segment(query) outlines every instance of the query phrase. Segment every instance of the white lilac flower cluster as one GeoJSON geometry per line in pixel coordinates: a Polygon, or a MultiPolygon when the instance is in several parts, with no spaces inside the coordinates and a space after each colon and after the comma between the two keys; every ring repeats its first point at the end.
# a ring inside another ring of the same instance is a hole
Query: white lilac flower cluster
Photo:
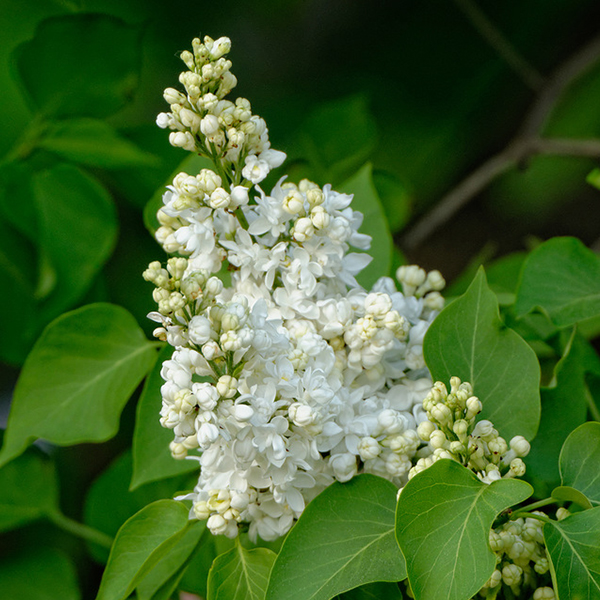
{"type": "Polygon", "coordinates": [[[451,389],[449,393],[443,382],[436,382],[429,393],[423,401],[423,407],[428,419],[420,423],[417,430],[420,438],[429,443],[431,454],[420,458],[408,474],[409,479],[430,466],[438,460],[444,458],[456,460],[474,472],[481,481],[488,484],[501,478],[522,477],[525,473],[525,464],[522,459],[530,452],[530,443],[522,436],[514,436],[508,445],[489,420],[475,421],[482,408],[481,400],[474,396],[471,384],[467,382],[462,383],[458,377],[451,377],[451,389]]]}
{"type": "Polygon", "coordinates": [[[333,481],[346,482],[359,472],[371,472],[403,486],[421,441],[415,429],[426,417],[420,404],[432,385],[421,352],[424,334],[443,304],[441,275],[412,266],[397,270],[404,291],[398,291],[391,278],[381,278],[369,293],[354,278],[370,261],[368,254],[350,252],[350,247],[368,249],[370,238],[357,232],[363,217],[350,207],[352,197],[304,180],[297,185],[280,180],[269,194],[256,185],[282,157],[270,149],[263,119],[252,116],[246,99],[232,103],[221,99],[236,83],[223,56],[231,42],[207,38],[193,41],[194,53],[182,53],[189,71],[180,75],[187,94],[166,90],[172,112],[158,116],[159,124],[172,128],[171,143],[211,157],[216,168],[193,175],[179,173],[163,197],[156,237],[168,253],[178,253],[164,268],[157,262],[150,264],[143,277],[154,284],[158,311],[149,315],[160,324],[154,334],[174,347],[172,358],[163,364],[161,425],[173,430],[172,455],[198,459],[201,469],[197,486],[185,498],[193,500],[191,518],[206,519],[211,532],[234,537],[246,523],[251,537],[272,540],[285,534],[310,500],[333,481]]]}
{"type": "MultiPolygon", "coordinates": [[[[549,576],[543,577],[548,573],[550,566],[546,551],[543,534],[544,522],[534,517],[527,517],[509,521],[490,532],[489,540],[490,546],[496,555],[497,565],[489,580],[478,594],[484,598],[496,597],[503,592],[505,597],[522,597],[527,590],[534,600],[553,600],[555,595],[552,587],[539,584],[541,578],[550,580],[549,576]]],[[[545,515],[535,511],[531,514],[545,515]]]]}

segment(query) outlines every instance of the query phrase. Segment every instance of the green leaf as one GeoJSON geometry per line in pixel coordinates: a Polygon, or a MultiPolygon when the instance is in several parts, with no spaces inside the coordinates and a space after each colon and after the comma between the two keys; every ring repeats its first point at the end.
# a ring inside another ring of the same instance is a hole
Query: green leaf
{"type": "Polygon", "coordinates": [[[0,339],[11,341],[0,345],[0,361],[18,364],[23,363],[36,332],[35,323],[35,303],[34,290],[36,275],[36,260],[35,251],[32,245],[10,225],[6,223],[0,211],[0,278],[4,289],[11,291],[0,295],[0,313],[4,315],[10,315],[10,318],[5,318],[0,321],[0,339]]]}
{"type": "Polygon", "coordinates": [[[275,562],[266,596],[268,600],[277,600],[281,598],[288,600],[327,600],[337,594],[367,583],[379,581],[400,581],[406,577],[404,559],[395,541],[394,534],[394,519],[397,489],[391,482],[369,474],[363,474],[344,484],[335,483],[324,491],[308,505],[298,522],[288,535],[275,562]]]}
{"type": "Polygon", "coordinates": [[[173,431],[163,428],[160,424],[159,420],[162,398],[160,389],[164,382],[160,374],[163,362],[169,359],[173,351],[172,347],[167,345],[162,350],[151,372],[146,381],[140,398],[138,402],[135,428],[133,438],[133,475],[131,481],[131,489],[133,490],[146,483],[198,470],[198,465],[195,461],[174,459],[169,449],[169,445],[173,438],[173,431]]]}
{"type": "Polygon", "coordinates": [[[562,485],[570,486],[580,491],[595,505],[600,504],[600,463],[600,422],[588,422],[581,425],[570,434],[566,440],[561,451],[559,463],[562,485]]]}
{"type": "Polygon", "coordinates": [[[6,531],[36,520],[58,510],[58,486],[54,467],[51,461],[42,457],[39,452],[30,451],[0,469],[0,531],[6,531]]]}
{"type": "Polygon", "coordinates": [[[593,507],[590,501],[583,493],[572,487],[568,486],[559,486],[554,489],[551,494],[551,497],[562,502],[574,502],[585,510],[589,509],[593,507]]]}
{"type": "Polygon", "coordinates": [[[542,244],[531,253],[524,266],[515,307],[517,314],[522,316],[537,308],[544,310],[558,327],[565,327],[600,314],[600,258],[576,238],[562,237],[552,239],[542,244]]]}
{"type": "Polygon", "coordinates": [[[204,168],[213,168],[212,162],[208,158],[193,154],[189,154],[178,166],[167,180],[162,187],[158,188],[146,205],[143,212],[144,223],[149,232],[153,235],[160,226],[156,217],[157,211],[164,205],[162,198],[166,190],[166,186],[171,185],[175,176],[180,172],[184,172],[192,175],[196,175],[204,168]]]}
{"type": "Polygon", "coordinates": [[[433,322],[427,332],[424,342],[424,356],[433,378],[447,383],[452,375],[471,383],[475,393],[484,405],[481,418],[490,420],[505,438],[509,439],[518,434],[532,440],[537,431],[540,417],[540,399],[539,392],[540,370],[535,353],[519,335],[504,326],[499,316],[497,298],[487,285],[484,272],[481,268],[465,294],[447,306],[433,322]]]}
{"type": "Polygon", "coordinates": [[[16,556],[12,555],[6,556],[0,562],[0,588],[2,597],[9,600],[77,600],[81,598],[74,566],[68,558],[60,551],[48,548],[30,548],[16,556]]]}
{"type": "Polygon", "coordinates": [[[98,182],[75,167],[64,164],[35,175],[33,179],[34,198],[38,211],[40,235],[39,244],[55,273],[56,285],[48,291],[52,293],[43,300],[41,320],[50,320],[80,300],[87,290],[114,248],[117,232],[116,214],[112,200],[106,191],[98,182]]]}
{"type": "Polygon", "coordinates": [[[161,162],[157,157],[143,150],[125,138],[118,134],[116,130],[103,121],[96,119],[81,118],[67,120],[52,124],[37,145],[67,160],[89,166],[110,169],[121,169],[130,167],[149,166],[157,166],[161,162]]]}
{"type": "MultiPolygon", "coordinates": [[[[180,580],[191,559],[194,552],[200,544],[212,535],[206,528],[204,521],[193,521],[187,528],[175,547],[170,552],[165,554],[140,582],[137,587],[137,594],[138,600],[150,600],[155,598],[157,594],[162,596],[165,592],[164,590],[169,589],[180,580]]],[[[168,593],[166,598],[171,597],[168,593]]]]}
{"type": "Polygon", "coordinates": [[[302,154],[308,158],[317,176],[325,182],[336,184],[352,176],[365,162],[374,150],[377,140],[377,126],[363,96],[352,96],[323,104],[311,114],[303,125],[299,137],[302,154]]]}
{"type": "Polygon", "coordinates": [[[145,507],[123,524],[115,539],[96,600],[120,600],[126,598],[133,590],[139,582],[175,545],[188,522],[188,510],[182,503],[172,500],[160,500],[145,507]]]}
{"type": "Polygon", "coordinates": [[[555,367],[555,384],[551,387],[541,388],[542,412],[538,436],[531,442],[531,451],[526,460],[527,468],[527,477],[534,483],[539,494],[545,495],[558,484],[560,477],[558,467],[558,460],[563,444],[573,429],[586,421],[588,407],[586,398],[587,390],[584,379],[583,360],[583,349],[573,332],[562,357],[555,367]]]}
{"type": "MultiPolygon", "coordinates": [[[[141,486],[132,492],[128,490],[132,471],[132,462],[131,451],[128,450],[112,462],[109,466],[93,483],[86,497],[84,508],[84,520],[86,524],[114,538],[119,529],[126,520],[148,504],[157,500],[171,498],[176,494],[190,485],[187,477],[181,475],[170,479],[166,479],[141,486]]],[[[89,548],[94,558],[100,562],[105,562],[108,558],[108,552],[104,547],[93,545],[89,548]]]]}
{"type": "Polygon", "coordinates": [[[219,553],[216,547],[216,542],[222,541],[222,536],[205,535],[202,539],[200,546],[192,556],[188,567],[185,571],[181,580],[180,588],[188,592],[197,594],[204,599],[207,595],[207,587],[208,575],[213,562],[219,553]]]}
{"type": "Polygon", "coordinates": [[[250,550],[245,549],[238,541],[235,548],[217,557],[209,573],[208,582],[208,593],[207,600],[263,600],[269,579],[269,574],[276,556],[274,552],[265,548],[258,548],[250,550]]]}
{"type": "Polygon", "coordinates": [[[598,189],[600,189],[600,170],[599,168],[595,168],[590,172],[586,178],[586,181],[591,185],[598,189]]]}
{"type": "Polygon", "coordinates": [[[137,86],[141,57],[140,29],[112,16],[82,13],[49,18],[40,23],[33,38],[16,49],[16,64],[21,80],[33,103],[44,115],[57,117],[74,116],[104,117],[117,111],[130,99],[137,86]]]}
{"type": "Polygon", "coordinates": [[[405,183],[394,175],[388,172],[379,170],[373,170],[373,182],[386,216],[391,231],[396,232],[402,230],[407,223],[411,215],[411,209],[412,199],[405,183]]]}
{"type": "Polygon", "coordinates": [[[3,447],[0,453],[0,466],[19,455],[35,439],[42,438],[60,446],[107,440],[118,431],[120,413],[128,399],[155,361],[155,351],[131,315],[120,307],[108,304],[95,304],[86,306],[59,317],[46,328],[29,355],[17,384],[13,400],[3,447]]]}
{"type": "Polygon", "coordinates": [[[373,259],[369,266],[357,276],[358,282],[368,290],[381,277],[390,275],[392,259],[393,241],[381,202],[374,185],[372,175],[372,165],[368,163],[340,187],[340,192],[354,195],[352,209],[361,212],[364,216],[364,221],[359,231],[372,237],[371,247],[368,253],[373,259]]]}
{"type": "Polygon", "coordinates": [[[544,525],[544,537],[551,564],[551,570],[555,593],[560,600],[596,600],[600,599],[600,524],[600,506],[595,508],[574,514],[561,521],[551,521],[544,525]]]}
{"type": "Polygon", "coordinates": [[[409,481],[399,497],[396,514],[396,535],[407,562],[408,578],[416,600],[438,598],[446,600],[465,600],[475,595],[487,581],[496,566],[496,557],[489,546],[488,538],[492,523],[501,511],[526,499],[532,494],[532,487],[524,481],[511,479],[502,479],[489,485],[482,483],[473,473],[453,460],[442,459],[409,481]]]}

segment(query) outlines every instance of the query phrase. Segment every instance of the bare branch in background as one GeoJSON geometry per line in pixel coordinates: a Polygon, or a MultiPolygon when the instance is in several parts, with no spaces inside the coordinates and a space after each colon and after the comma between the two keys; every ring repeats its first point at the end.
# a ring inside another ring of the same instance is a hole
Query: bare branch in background
{"type": "Polygon", "coordinates": [[[544,83],[544,77],[517,51],[513,45],[481,10],[472,0],[455,0],[456,4],[469,20],[480,34],[505,61],[527,86],[535,91],[539,91],[544,83]]]}
{"type": "Polygon", "coordinates": [[[488,186],[491,181],[514,166],[525,162],[530,158],[538,154],[595,157],[600,157],[600,140],[556,139],[540,137],[546,122],[565,89],[600,59],[600,35],[585,45],[557,67],[537,94],[531,107],[526,114],[516,135],[508,143],[503,150],[486,161],[469,174],[414,225],[402,239],[402,245],[405,250],[410,251],[418,247],[435,231],[468,203],[471,199],[488,186]]]}

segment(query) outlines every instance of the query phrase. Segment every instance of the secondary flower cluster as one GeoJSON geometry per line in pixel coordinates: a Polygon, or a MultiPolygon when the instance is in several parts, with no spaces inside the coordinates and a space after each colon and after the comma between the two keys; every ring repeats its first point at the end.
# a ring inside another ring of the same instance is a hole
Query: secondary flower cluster
{"type": "Polygon", "coordinates": [[[166,90],[172,113],[159,116],[159,124],[172,127],[171,142],[212,158],[216,171],[204,169],[198,175],[178,174],[163,198],[156,237],[168,253],[179,253],[165,267],[153,262],[143,276],[154,285],[158,311],[149,315],[160,324],[154,334],[174,347],[172,358],[163,364],[161,425],[173,430],[172,455],[198,459],[201,469],[197,486],[186,498],[193,500],[192,518],[206,519],[211,532],[236,537],[241,522],[249,525],[249,536],[272,540],[286,533],[309,501],[333,481],[347,481],[359,472],[375,473],[403,486],[421,441],[415,429],[426,417],[420,404],[432,385],[422,354],[423,335],[444,302],[440,294],[445,282],[437,271],[427,273],[417,267],[402,267],[397,273],[403,292],[388,278],[381,278],[369,293],[354,278],[371,260],[367,254],[351,252],[349,248],[368,249],[370,238],[357,232],[363,217],[350,207],[352,197],[304,180],[297,185],[280,180],[269,194],[256,185],[283,155],[270,150],[264,121],[252,116],[246,100],[227,103],[222,98],[235,81],[223,56],[229,48],[229,40],[206,40],[194,40],[194,53],[181,56],[190,70],[180,77],[187,94],[166,90]]]}
{"type": "Polygon", "coordinates": [[[479,399],[473,395],[472,386],[456,377],[451,377],[451,391],[449,392],[443,382],[436,382],[430,392],[423,401],[423,406],[428,418],[418,426],[418,434],[422,440],[428,442],[432,450],[431,455],[420,458],[409,474],[409,479],[438,460],[444,458],[456,460],[476,473],[479,479],[485,483],[490,483],[501,478],[520,477],[525,474],[525,463],[521,460],[530,452],[530,444],[523,436],[514,436],[508,445],[489,420],[475,421],[483,407],[479,399]]]}
{"type": "Polygon", "coordinates": [[[555,598],[554,590],[548,586],[539,586],[539,579],[549,571],[550,565],[547,557],[543,534],[543,522],[533,517],[526,517],[510,521],[491,531],[489,539],[491,548],[496,553],[497,567],[486,584],[478,594],[483,598],[495,597],[504,588],[509,588],[508,597],[520,597],[525,590],[533,591],[532,598],[536,600],[551,600],[555,598]]]}

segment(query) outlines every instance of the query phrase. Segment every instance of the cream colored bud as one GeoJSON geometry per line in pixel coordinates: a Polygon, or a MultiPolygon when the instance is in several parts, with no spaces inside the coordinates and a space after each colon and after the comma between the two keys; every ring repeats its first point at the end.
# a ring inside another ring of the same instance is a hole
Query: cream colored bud
{"type": "Polygon", "coordinates": [[[204,136],[212,136],[218,132],[220,128],[218,118],[212,114],[208,114],[201,120],[200,125],[200,130],[204,136]]]}
{"type": "Polygon", "coordinates": [[[282,206],[283,210],[289,214],[293,215],[304,214],[304,197],[299,191],[295,190],[291,190],[284,198],[282,202],[282,206]]]}
{"type": "Polygon", "coordinates": [[[295,240],[301,243],[312,237],[314,234],[314,227],[310,219],[306,217],[303,217],[298,220],[294,226],[294,231],[293,236],[295,240]]]}
{"type": "Polygon", "coordinates": [[[430,441],[431,434],[436,431],[436,427],[431,421],[427,420],[420,423],[417,428],[417,432],[420,438],[424,441],[430,441]]]}

